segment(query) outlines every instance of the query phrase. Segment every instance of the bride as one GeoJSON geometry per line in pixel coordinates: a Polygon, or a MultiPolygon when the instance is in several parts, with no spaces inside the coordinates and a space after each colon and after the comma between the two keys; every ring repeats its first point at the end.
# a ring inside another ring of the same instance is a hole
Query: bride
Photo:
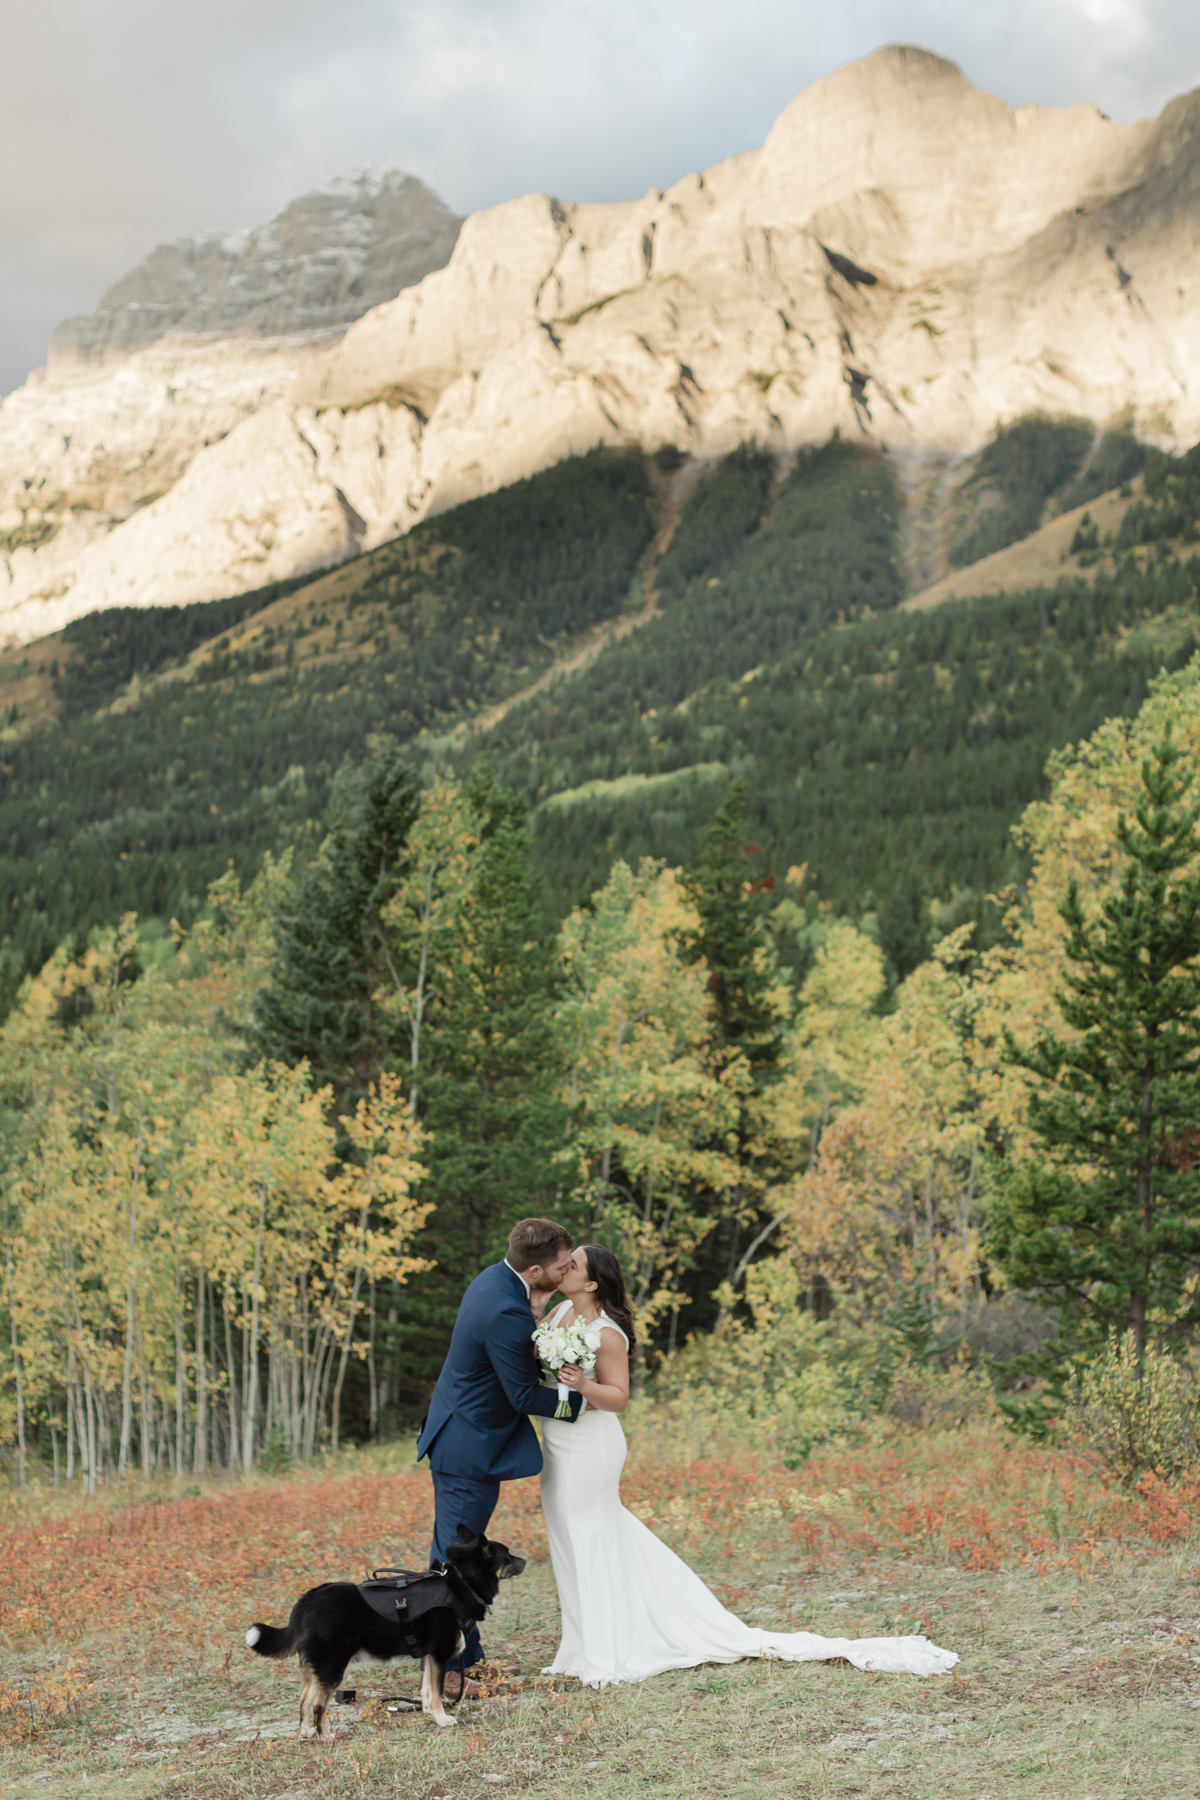
{"type": "Polygon", "coordinates": [[[959,1658],[921,1636],[855,1640],[822,1637],[806,1632],[781,1634],[750,1627],[724,1608],[694,1572],[620,1503],[619,1483],[627,1449],[619,1418],[629,1399],[629,1352],[635,1338],[619,1262],[608,1248],[593,1245],[576,1248],[559,1291],[567,1297],[552,1315],[554,1323],[599,1322],[602,1337],[592,1378],[569,1366],[559,1377],[585,1397],[588,1405],[576,1422],[544,1419],[541,1494],[562,1616],[562,1640],[549,1673],[573,1676],[590,1686],[640,1681],[665,1670],[758,1657],[803,1661],[844,1658],[861,1669],[929,1675],[948,1672],[959,1658]]]}

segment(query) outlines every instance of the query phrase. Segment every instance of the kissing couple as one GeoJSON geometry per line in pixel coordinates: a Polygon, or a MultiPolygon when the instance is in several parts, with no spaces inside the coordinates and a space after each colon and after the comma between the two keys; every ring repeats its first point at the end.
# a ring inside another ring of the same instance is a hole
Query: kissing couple
{"type": "MultiPolygon", "coordinates": [[[[513,1226],[505,1259],[482,1271],[463,1296],[449,1350],[418,1439],[418,1459],[429,1456],[435,1500],[432,1562],[443,1563],[461,1525],[482,1536],[498,1503],[501,1482],[541,1475],[541,1497],[563,1622],[558,1653],[546,1673],[573,1676],[591,1687],[644,1680],[665,1670],[760,1657],[792,1661],[845,1659],[861,1669],[930,1675],[948,1672],[959,1659],[922,1636],[855,1640],[798,1633],[776,1634],[747,1626],[723,1607],[699,1577],[620,1502],[619,1484],[627,1446],[619,1419],[629,1399],[629,1355],[634,1343],[634,1324],[618,1259],[603,1245],[572,1246],[572,1236],[558,1223],[530,1217],[513,1226]],[[600,1337],[593,1374],[568,1365],[557,1376],[569,1391],[563,1408],[554,1385],[542,1384],[532,1333],[555,1293],[563,1297],[550,1322],[563,1327],[580,1321],[600,1337]],[[530,1421],[535,1415],[543,1420],[541,1447],[530,1421]]],[[[447,1691],[467,1688],[467,1670],[484,1658],[478,1629],[468,1635],[447,1691]]]]}

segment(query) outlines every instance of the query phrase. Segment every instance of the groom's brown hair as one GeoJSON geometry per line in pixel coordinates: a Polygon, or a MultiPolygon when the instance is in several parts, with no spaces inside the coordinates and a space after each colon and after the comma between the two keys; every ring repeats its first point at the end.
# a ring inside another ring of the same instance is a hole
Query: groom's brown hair
{"type": "Polygon", "coordinates": [[[507,1261],[516,1272],[522,1273],[535,1265],[544,1266],[557,1254],[572,1248],[573,1240],[571,1234],[559,1223],[536,1217],[521,1220],[512,1228],[507,1248],[507,1261]]]}

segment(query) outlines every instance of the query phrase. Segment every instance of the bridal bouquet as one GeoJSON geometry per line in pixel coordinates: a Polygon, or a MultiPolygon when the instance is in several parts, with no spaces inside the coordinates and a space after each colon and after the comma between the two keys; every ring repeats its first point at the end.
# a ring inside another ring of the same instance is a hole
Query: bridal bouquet
{"type": "MultiPolygon", "coordinates": [[[[601,1326],[597,1323],[587,1323],[578,1319],[567,1325],[557,1325],[545,1320],[537,1326],[532,1335],[536,1351],[542,1365],[555,1374],[566,1364],[576,1365],[589,1375],[595,1370],[597,1354],[601,1344],[601,1326]]],[[[560,1381],[557,1385],[558,1401],[554,1417],[565,1418],[570,1417],[569,1398],[570,1389],[560,1381]]]]}

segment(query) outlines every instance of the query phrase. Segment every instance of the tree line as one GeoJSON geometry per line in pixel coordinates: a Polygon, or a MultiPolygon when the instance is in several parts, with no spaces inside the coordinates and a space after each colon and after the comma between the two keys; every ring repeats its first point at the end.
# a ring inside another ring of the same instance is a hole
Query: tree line
{"type": "Polygon", "coordinates": [[[755,1317],[783,1306],[861,1326],[906,1312],[953,1333],[1006,1285],[1039,1300],[1056,1331],[1011,1366],[1041,1385],[1005,1401],[1026,1425],[1044,1425],[1071,1375],[1127,1331],[1138,1355],[1193,1342],[1200,1271],[1200,839],[1193,771],[1200,746],[1200,661],[1160,678],[1135,721],[1114,720],[1051,764],[1048,798],[1027,810],[1020,829],[1029,881],[997,899],[1004,927],[984,946],[973,923],[923,920],[927,946],[903,979],[888,965],[877,914],[836,917],[798,866],[776,869],[748,833],[746,792],[732,783],[687,867],[617,860],[600,888],[547,934],[525,801],[484,769],[423,785],[394,744],[340,775],[327,834],[307,862],[269,858],[252,884],[227,871],[192,929],[123,923],[64,943],[24,985],[2,1033],[5,1345],[0,1422],[17,1464],[94,1486],[127,1473],[269,1465],[393,1432],[420,1416],[465,1282],[500,1251],[513,1216],[544,1210],[619,1250],[639,1316],[644,1381],[705,1332],[717,1357],[752,1297],[755,1317]]]}
{"type": "MultiPolygon", "coordinates": [[[[750,447],[698,472],[669,531],[674,474],[661,459],[597,452],[444,514],[318,581],[199,607],[103,613],[68,627],[57,678],[59,725],[6,740],[0,754],[0,1012],[65,935],[129,912],[190,923],[202,912],[208,885],[231,862],[248,881],[267,850],[310,849],[321,836],[337,769],[381,734],[397,738],[424,772],[449,759],[461,777],[480,747],[535,809],[535,842],[550,926],[602,882],[613,856],[691,860],[723,777],[746,779],[755,834],[779,864],[802,863],[839,909],[878,906],[898,873],[927,900],[970,905],[987,930],[986,893],[1018,873],[1008,832],[1026,804],[1043,793],[1046,755],[1140,705],[1160,662],[1186,663],[1195,611],[1195,569],[1173,553],[1198,523],[1192,457],[1149,456],[1146,487],[1111,547],[1117,564],[1096,581],[958,603],[929,614],[902,611],[898,491],[885,463],[861,448],[836,441],[802,455],[788,471],[750,447]],[[522,689],[584,631],[645,602],[644,577],[658,587],[658,616],[575,675],[514,709],[481,739],[461,728],[482,707],[522,689]],[[627,777],[701,772],[671,788],[624,787],[627,777]],[[665,533],[660,555],[646,562],[656,525],[665,533]]],[[[1029,479],[1039,507],[1070,433],[1060,421],[1017,422],[983,455],[981,496],[1029,479]]],[[[1103,437],[1051,503],[1066,503],[1133,470],[1141,450],[1118,432],[1103,437]]]]}

